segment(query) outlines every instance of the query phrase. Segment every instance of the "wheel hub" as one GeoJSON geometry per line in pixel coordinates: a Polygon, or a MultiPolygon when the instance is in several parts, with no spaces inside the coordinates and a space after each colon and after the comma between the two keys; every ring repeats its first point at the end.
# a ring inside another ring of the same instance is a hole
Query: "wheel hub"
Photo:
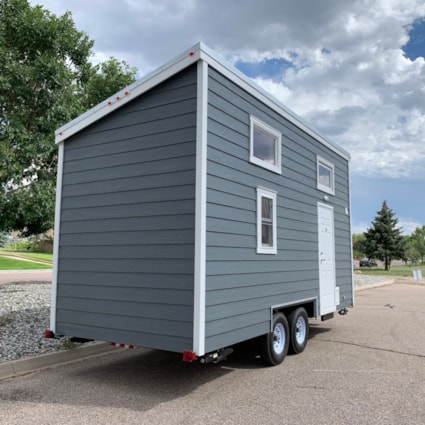
{"type": "Polygon", "coordinates": [[[301,344],[303,343],[306,337],[306,324],[302,317],[299,317],[296,323],[296,332],[295,337],[298,343],[301,344]]]}
{"type": "Polygon", "coordinates": [[[286,339],[284,327],[280,323],[276,325],[276,326],[273,333],[273,348],[276,354],[278,354],[282,353],[285,345],[285,337],[286,339]]]}

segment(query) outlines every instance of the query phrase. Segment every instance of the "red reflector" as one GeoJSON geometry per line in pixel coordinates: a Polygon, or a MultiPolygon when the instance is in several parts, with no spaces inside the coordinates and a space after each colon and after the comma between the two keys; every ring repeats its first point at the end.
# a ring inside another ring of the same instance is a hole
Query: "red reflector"
{"type": "Polygon", "coordinates": [[[196,353],[188,350],[185,350],[183,353],[183,361],[186,362],[192,362],[196,360],[197,358],[197,357],[196,353]]]}
{"type": "Polygon", "coordinates": [[[54,332],[50,330],[46,329],[44,335],[45,338],[48,339],[54,338],[54,332]]]}
{"type": "Polygon", "coordinates": [[[131,349],[135,349],[135,346],[134,345],[130,345],[126,344],[118,343],[111,342],[110,345],[110,346],[114,346],[120,348],[131,349]]]}

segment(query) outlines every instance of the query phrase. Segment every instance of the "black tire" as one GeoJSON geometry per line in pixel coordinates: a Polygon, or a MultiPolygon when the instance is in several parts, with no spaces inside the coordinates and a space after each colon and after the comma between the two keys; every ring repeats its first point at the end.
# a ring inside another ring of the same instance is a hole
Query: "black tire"
{"type": "Polygon", "coordinates": [[[303,352],[307,344],[309,335],[309,329],[308,316],[306,311],[303,307],[299,307],[291,313],[288,317],[289,326],[290,332],[290,344],[289,351],[293,354],[297,354],[303,352]]]}
{"type": "Polygon", "coordinates": [[[270,366],[275,366],[282,363],[288,352],[289,346],[289,327],[288,322],[284,314],[279,312],[274,315],[273,320],[273,332],[264,335],[262,343],[263,347],[261,356],[264,363],[270,366]]]}

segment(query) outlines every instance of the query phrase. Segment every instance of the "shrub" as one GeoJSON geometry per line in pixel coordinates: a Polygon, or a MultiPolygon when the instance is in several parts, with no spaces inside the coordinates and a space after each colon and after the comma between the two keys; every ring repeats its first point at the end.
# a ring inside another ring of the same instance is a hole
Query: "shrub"
{"type": "Polygon", "coordinates": [[[40,250],[40,241],[20,241],[22,242],[18,242],[11,244],[7,245],[7,249],[20,252],[26,252],[24,251],[31,252],[39,252],[40,250]]]}
{"type": "Polygon", "coordinates": [[[3,247],[4,245],[7,241],[7,234],[4,232],[0,232],[0,247],[3,247]]]}

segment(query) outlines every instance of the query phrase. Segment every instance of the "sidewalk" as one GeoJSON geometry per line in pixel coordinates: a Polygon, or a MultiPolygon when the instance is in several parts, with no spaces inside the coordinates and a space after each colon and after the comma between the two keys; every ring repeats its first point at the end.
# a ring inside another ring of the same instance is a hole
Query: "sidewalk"
{"type": "Polygon", "coordinates": [[[30,258],[17,254],[0,252],[0,257],[18,260],[28,262],[39,264],[52,265],[52,263],[53,262],[40,259],[30,258]]]}
{"type": "Polygon", "coordinates": [[[41,282],[51,282],[52,278],[52,269],[44,269],[42,270],[20,270],[16,271],[10,270],[0,271],[0,284],[10,283],[15,282],[30,282],[34,281],[41,282]]]}

